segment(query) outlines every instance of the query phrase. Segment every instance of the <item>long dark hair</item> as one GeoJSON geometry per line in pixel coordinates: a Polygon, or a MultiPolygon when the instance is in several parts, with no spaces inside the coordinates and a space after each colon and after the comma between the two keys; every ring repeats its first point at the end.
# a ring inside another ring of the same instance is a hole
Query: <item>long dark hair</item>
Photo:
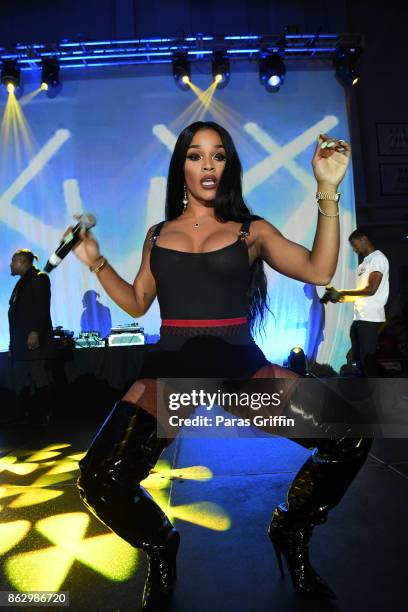
{"type": "MultiPolygon", "coordinates": [[[[188,148],[194,136],[199,130],[208,129],[214,130],[219,134],[226,153],[226,163],[216,194],[214,205],[215,218],[222,222],[231,221],[243,222],[247,220],[257,220],[263,218],[251,213],[244,201],[242,191],[242,166],[231,136],[222,126],[210,121],[205,122],[196,122],[186,127],[179,135],[170,161],[167,184],[166,206],[165,213],[166,220],[171,220],[180,216],[183,211],[184,183],[184,167],[188,148]]],[[[263,330],[264,326],[265,309],[269,310],[267,291],[267,282],[262,260],[258,257],[251,266],[248,290],[248,310],[247,315],[251,329],[263,330]]]]}

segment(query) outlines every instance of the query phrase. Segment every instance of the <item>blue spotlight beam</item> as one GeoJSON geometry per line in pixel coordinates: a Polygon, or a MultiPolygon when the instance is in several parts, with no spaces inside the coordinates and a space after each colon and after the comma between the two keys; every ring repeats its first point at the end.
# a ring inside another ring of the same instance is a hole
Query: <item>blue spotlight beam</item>
{"type": "MultiPolygon", "coordinates": [[[[220,36],[208,36],[199,34],[182,38],[155,38],[85,41],[80,42],[67,40],[51,43],[34,42],[30,44],[19,44],[9,47],[0,47],[0,61],[17,60],[22,70],[28,71],[39,69],[43,58],[54,57],[59,60],[61,68],[68,68],[138,64],[171,63],[173,54],[178,52],[187,54],[192,62],[207,61],[214,51],[221,46],[231,60],[258,60],[262,53],[275,53],[281,50],[281,35],[267,35],[255,34],[243,36],[234,35],[220,36]]],[[[332,59],[338,47],[352,49],[357,47],[364,48],[362,34],[324,34],[320,33],[318,37],[314,34],[286,34],[284,53],[286,59],[332,59]]]]}

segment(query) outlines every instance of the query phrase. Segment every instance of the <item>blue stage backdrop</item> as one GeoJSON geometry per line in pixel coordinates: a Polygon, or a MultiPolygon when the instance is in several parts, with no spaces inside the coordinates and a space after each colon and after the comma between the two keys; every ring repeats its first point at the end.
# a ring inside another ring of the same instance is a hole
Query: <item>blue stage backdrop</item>
{"type": "MultiPolygon", "coordinates": [[[[311,248],[317,216],[311,159],[318,133],[325,132],[337,137],[349,138],[344,93],[330,70],[289,71],[285,84],[278,94],[270,94],[260,85],[256,72],[233,72],[230,84],[223,90],[215,92],[213,102],[205,112],[192,91],[182,92],[176,88],[170,76],[138,76],[137,70],[119,69],[112,75],[88,73],[88,77],[67,81],[59,97],[48,99],[44,94],[30,95],[38,85],[26,86],[25,96],[20,100],[26,120],[26,141],[10,138],[6,143],[3,129],[0,198],[1,287],[0,291],[1,349],[8,349],[7,311],[10,294],[17,279],[10,276],[9,265],[11,254],[19,248],[29,247],[39,255],[41,268],[60,240],[64,228],[70,224],[74,213],[91,210],[99,219],[94,232],[101,245],[102,252],[122,276],[132,283],[139,266],[143,240],[149,226],[163,219],[166,178],[170,155],[177,135],[185,125],[199,117],[219,121],[232,133],[244,166],[244,189],[246,200],[253,212],[269,220],[288,238],[311,248]]],[[[337,368],[345,361],[352,310],[350,304],[321,306],[317,300],[324,290],[281,276],[265,265],[268,277],[270,305],[273,315],[268,316],[265,336],[258,336],[257,341],[271,360],[281,364],[295,344],[304,347],[309,357],[337,368]]],[[[52,274],[52,323],[74,330],[100,329],[104,336],[111,325],[129,323],[132,319],[110,300],[91,273],[71,255],[52,274]]],[[[347,242],[347,236],[355,225],[352,168],[342,184],[341,219],[342,244],[338,268],[332,284],[342,287],[354,284],[356,260],[347,242]]],[[[140,321],[147,334],[158,334],[160,318],[156,300],[150,310],[140,321]]],[[[192,80],[205,90],[210,83],[210,75],[200,74],[192,80]]],[[[6,105],[6,94],[2,93],[2,106],[6,105]]]]}

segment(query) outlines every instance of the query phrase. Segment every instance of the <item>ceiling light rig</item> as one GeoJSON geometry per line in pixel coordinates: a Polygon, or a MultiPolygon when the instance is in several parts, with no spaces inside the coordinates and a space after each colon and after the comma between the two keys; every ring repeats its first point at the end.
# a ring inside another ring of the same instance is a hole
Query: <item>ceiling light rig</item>
{"type": "Polygon", "coordinates": [[[186,53],[181,54],[174,54],[172,63],[173,71],[173,76],[175,80],[176,84],[181,90],[186,91],[190,89],[191,75],[190,62],[188,61],[188,57],[186,53]]]}
{"type": "Polygon", "coordinates": [[[55,97],[61,90],[62,86],[60,78],[60,68],[59,61],[55,58],[50,58],[44,59],[43,57],[42,61],[41,78],[41,89],[47,92],[47,96],[51,98],[55,97]]]}
{"type": "Polygon", "coordinates": [[[339,47],[335,52],[333,60],[333,68],[334,66],[337,80],[343,85],[347,87],[354,86],[359,82],[359,76],[355,67],[358,60],[363,50],[359,47],[343,48],[339,47]]]}
{"type": "Polygon", "coordinates": [[[284,33],[279,35],[236,35],[208,36],[201,34],[179,37],[98,41],[74,41],[66,40],[56,43],[18,44],[0,49],[1,80],[9,92],[22,92],[20,74],[33,70],[41,70],[41,85],[49,97],[54,97],[61,88],[60,70],[108,67],[123,65],[154,64],[172,63],[173,77],[178,87],[187,92],[191,85],[191,64],[199,62],[211,62],[211,73],[217,89],[221,89],[227,85],[230,78],[230,64],[238,61],[259,62],[259,79],[267,91],[277,92],[284,83],[287,65],[298,59],[329,61],[336,72],[336,77],[345,85],[355,85],[358,80],[355,64],[364,46],[363,34],[323,34],[320,26],[314,34],[301,34],[295,26],[286,26],[284,33]]]}
{"type": "Polygon", "coordinates": [[[225,50],[219,50],[213,52],[212,67],[212,72],[213,80],[216,84],[217,89],[221,89],[225,88],[228,83],[230,79],[230,62],[228,58],[227,54],[225,50]]]}
{"type": "Polygon", "coordinates": [[[1,82],[6,88],[9,94],[13,94],[18,98],[21,94],[21,72],[16,60],[4,60],[2,64],[1,71],[1,82]]]}
{"type": "Polygon", "coordinates": [[[285,79],[286,69],[284,62],[280,54],[267,54],[259,60],[259,77],[261,82],[267,91],[275,93],[278,92],[285,79]]]}

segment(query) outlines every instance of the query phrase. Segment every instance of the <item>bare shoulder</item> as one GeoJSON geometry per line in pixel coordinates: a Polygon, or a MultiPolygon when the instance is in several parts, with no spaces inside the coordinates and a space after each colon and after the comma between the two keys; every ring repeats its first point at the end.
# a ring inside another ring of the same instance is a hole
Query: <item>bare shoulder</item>
{"type": "Polygon", "coordinates": [[[148,230],[146,236],[146,240],[149,240],[152,236],[156,229],[160,224],[162,222],[160,222],[156,224],[151,226],[148,230]]]}
{"type": "Polygon", "coordinates": [[[158,223],[153,225],[148,229],[147,234],[148,236],[154,233],[155,229],[159,226],[160,223],[158,223]]]}
{"type": "Polygon", "coordinates": [[[264,219],[259,219],[251,222],[251,226],[250,230],[252,234],[255,241],[261,240],[265,237],[272,236],[272,235],[277,236],[281,235],[278,229],[272,224],[264,219]]]}

